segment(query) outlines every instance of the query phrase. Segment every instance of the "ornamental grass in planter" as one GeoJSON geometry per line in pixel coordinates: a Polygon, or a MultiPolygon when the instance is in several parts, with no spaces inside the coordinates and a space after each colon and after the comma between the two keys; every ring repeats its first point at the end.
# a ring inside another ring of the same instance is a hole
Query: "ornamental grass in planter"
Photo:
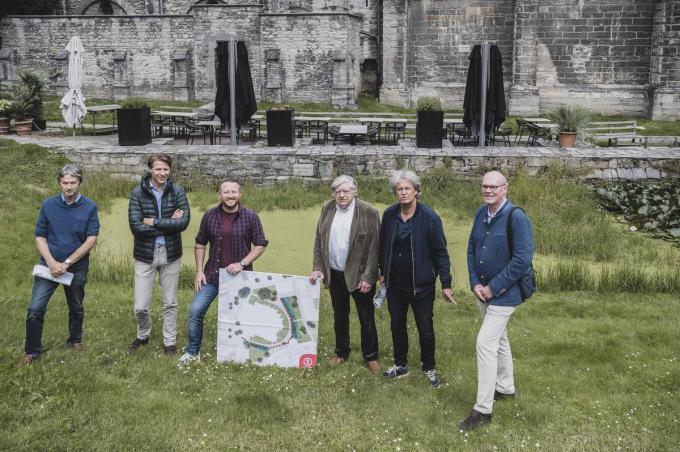
{"type": "Polygon", "coordinates": [[[560,147],[573,147],[576,141],[577,135],[581,135],[591,119],[591,115],[589,111],[580,106],[561,106],[549,114],[549,118],[559,127],[558,140],[560,147]]]}
{"type": "Polygon", "coordinates": [[[121,102],[121,108],[116,111],[118,126],[118,137],[119,145],[124,146],[139,146],[151,143],[151,121],[150,108],[148,104],[144,99],[136,97],[132,97],[121,102]]]}
{"type": "Polygon", "coordinates": [[[436,97],[426,96],[418,98],[417,105],[416,145],[420,148],[442,148],[443,124],[443,114],[440,99],[436,97]]]}

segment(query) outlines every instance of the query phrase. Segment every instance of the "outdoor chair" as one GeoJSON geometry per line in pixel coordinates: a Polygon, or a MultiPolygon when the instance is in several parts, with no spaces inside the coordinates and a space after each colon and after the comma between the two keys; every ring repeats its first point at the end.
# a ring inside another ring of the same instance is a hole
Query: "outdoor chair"
{"type": "Polygon", "coordinates": [[[302,138],[307,135],[308,129],[308,124],[306,120],[296,120],[294,121],[295,133],[297,138],[302,138]]]}
{"type": "Polygon", "coordinates": [[[163,137],[163,131],[164,127],[171,128],[171,122],[170,118],[159,116],[161,115],[152,115],[151,118],[152,135],[156,137],[163,137]]]}
{"type": "Polygon", "coordinates": [[[199,126],[192,122],[188,121],[184,123],[186,142],[188,146],[190,139],[192,145],[195,137],[203,137],[203,144],[206,144],[206,138],[211,133],[205,127],[199,126]]]}
{"type": "Polygon", "coordinates": [[[534,124],[527,121],[517,117],[516,121],[517,127],[517,131],[515,137],[515,143],[520,142],[524,134],[529,132],[529,127],[534,124]]]}
{"type": "Polygon", "coordinates": [[[512,133],[512,128],[507,127],[505,128],[500,128],[490,135],[487,140],[490,144],[495,145],[499,142],[503,143],[503,145],[511,147],[512,145],[510,141],[510,136],[512,133]]]}
{"type": "Polygon", "coordinates": [[[317,136],[313,140],[314,143],[323,143],[325,144],[328,138],[328,122],[320,120],[309,120],[307,126],[307,132],[309,137],[313,134],[317,136]]]}
{"type": "Polygon", "coordinates": [[[527,146],[537,146],[542,144],[538,140],[543,139],[550,143],[552,137],[552,133],[549,129],[541,127],[535,124],[527,123],[526,130],[528,134],[527,146]]]}
{"type": "Polygon", "coordinates": [[[336,125],[335,125],[328,127],[328,134],[333,140],[333,144],[336,144],[336,142],[340,135],[340,127],[336,125]]]}
{"type": "MultiPolygon", "coordinates": [[[[367,132],[366,137],[369,140],[370,144],[375,144],[379,143],[379,127],[373,126],[369,125],[367,128],[367,132]]],[[[379,126],[380,122],[378,125],[379,126]]]]}
{"type": "Polygon", "coordinates": [[[187,131],[186,124],[186,118],[178,116],[173,116],[170,121],[171,135],[175,136],[184,137],[187,131]]]}
{"type": "Polygon", "coordinates": [[[477,146],[479,141],[479,137],[477,135],[473,135],[472,131],[469,127],[465,126],[454,127],[455,142],[453,144],[461,146],[477,146]]]}
{"type": "Polygon", "coordinates": [[[245,140],[254,141],[258,138],[259,121],[255,120],[249,120],[246,124],[242,125],[239,131],[239,136],[244,138],[245,140]]]}
{"type": "MultiPolygon", "coordinates": [[[[371,128],[375,128],[377,132],[376,134],[375,141],[380,142],[381,127],[381,123],[377,121],[364,121],[366,122],[362,122],[362,124],[367,126],[370,131],[371,128]]],[[[373,142],[372,140],[372,144],[376,144],[373,142]]]]}
{"type": "Polygon", "coordinates": [[[402,122],[386,122],[384,130],[384,140],[386,143],[396,145],[399,139],[404,138],[405,134],[405,128],[406,124],[402,122]]]}

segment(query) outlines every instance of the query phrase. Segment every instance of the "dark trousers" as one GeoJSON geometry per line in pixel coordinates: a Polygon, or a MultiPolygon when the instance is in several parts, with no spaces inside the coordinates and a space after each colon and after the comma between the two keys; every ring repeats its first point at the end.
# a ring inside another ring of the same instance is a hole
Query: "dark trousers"
{"type": "Polygon", "coordinates": [[[408,362],[408,347],[407,317],[409,305],[412,308],[414,315],[419,336],[422,370],[430,370],[435,368],[435,335],[433,325],[433,307],[435,296],[435,288],[414,296],[412,292],[389,289],[387,294],[388,308],[391,318],[391,328],[394,351],[394,363],[399,366],[405,366],[408,362]]]}
{"type": "Polygon", "coordinates": [[[375,287],[365,294],[357,290],[348,291],[343,272],[332,270],[329,287],[334,313],[334,327],[336,339],[336,345],[335,352],[337,356],[346,359],[350,352],[349,323],[350,305],[349,301],[350,293],[354,300],[361,327],[361,346],[363,358],[367,361],[378,360],[378,339],[374,316],[374,307],[372,299],[375,292],[375,287]]]}
{"type": "MultiPolygon", "coordinates": [[[[25,353],[36,357],[41,354],[41,340],[45,313],[46,313],[49,301],[54,292],[60,284],[46,279],[35,276],[34,281],[31,301],[28,308],[26,323],[25,353]]],[[[84,290],[87,278],[88,268],[78,271],[73,271],[74,277],[70,286],[63,285],[68,307],[69,337],[66,342],[69,346],[82,341],[82,331],[84,315],[84,290]]]]}

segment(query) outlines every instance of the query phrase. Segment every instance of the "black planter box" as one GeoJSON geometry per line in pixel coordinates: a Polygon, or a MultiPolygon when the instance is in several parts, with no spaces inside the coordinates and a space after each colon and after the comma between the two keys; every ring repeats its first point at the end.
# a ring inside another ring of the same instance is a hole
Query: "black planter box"
{"type": "Polygon", "coordinates": [[[266,112],[267,116],[267,142],[268,146],[273,147],[277,146],[292,147],[295,143],[294,110],[269,110],[266,112]]]}
{"type": "Polygon", "coordinates": [[[42,131],[46,130],[46,120],[44,119],[35,119],[34,117],[32,127],[33,132],[34,131],[42,131]]]}
{"type": "Polygon", "coordinates": [[[443,111],[431,111],[417,111],[416,140],[416,144],[418,148],[442,148],[443,126],[443,111]]]}
{"type": "Polygon", "coordinates": [[[118,135],[119,146],[134,146],[145,145],[151,143],[151,123],[150,108],[147,107],[139,109],[117,109],[118,135]]]}

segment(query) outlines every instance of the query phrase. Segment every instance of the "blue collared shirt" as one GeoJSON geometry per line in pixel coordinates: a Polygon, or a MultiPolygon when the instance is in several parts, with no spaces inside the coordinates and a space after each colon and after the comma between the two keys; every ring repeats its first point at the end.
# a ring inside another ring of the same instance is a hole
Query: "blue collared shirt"
{"type": "MultiPolygon", "coordinates": [[[[154,196],[157,202],[158,218],[159,220],[161,217],[161,206],[162,198],[166,185],[164,183],[160,190],[157,190],[151,181],[149,181],[149,185],[151,190],[151,192],[154,196]]],[[[156,237],[155,244],[156,246],[165,245],[165,239],[164,235],[159,235],[156,237]]]]}
{"type": "Polygon", "coordinates": [[[79,193],[78,194],[76,198],[73,202],[69,204],[66,200],[65,195],[64,197],[63,191],[60,195],[63,202],[68,205],[75,203],[76,203],[81,199],[82,195],[83,194],[79,193]]]}

